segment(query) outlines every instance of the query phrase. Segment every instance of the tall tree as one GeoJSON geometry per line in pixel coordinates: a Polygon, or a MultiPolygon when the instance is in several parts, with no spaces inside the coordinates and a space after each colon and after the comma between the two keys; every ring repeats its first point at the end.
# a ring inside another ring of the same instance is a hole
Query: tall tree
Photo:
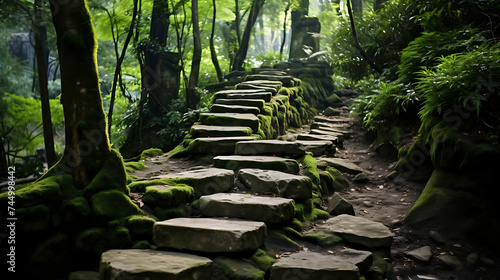
{"type": "Polygon", "coordinates": [[[43,17],[42,8],[42,0],[35,0],[34,5],[34,16],[33,25],[35,41],[35,51],[37,64],[39,87],[42,111],[43,132],[44,136],[45,151],[48,167],[53,166],[57,161],[54,145],[53,127],[52,124],[49,100],[47,68],[48,62],[48,55],[47,32],[43,17]]]}
{"type": "Polygon", "coordinates": [[[199,25],[198,12],[198,0],[192,0],[192,15],[193,37],[193,55],[190,74],[189,79],[188,87],[186,93],[186,98],[187,108],[194,109],[198,106],[199,100],[199,96],[197,88],[200,68],[202,48],[201,47],[201,42],[199,25]]]}
{"type": "Polygon", "coordinates": [[[218,59],[214,41],[215,32],[216,20],[217,11],[216,6],[216,0],[213,0],[213,18],[211,31],[210,40],[209,42],[210,46],[211,59],[214,65],[215,70],[216,70],[218,82],[222,82],[223,80],[223,76],[218,59]]]}
{"type": "Polygon", "coordinates": [[[53,0],[51,3],[52,17],[57,37],[57,42],[61,71],[61,86],[62,94],[61,101],[63,105],[65,122],[65,132],[66,144],[63,157],[59,163],[61,168],[66,168],[62,171],[72,174],[74,186],[78,189],[86,187],[100,170],[110,154],[110,145],[107,131],[105,114],[103,109],[97,69],[97,46],[90,14],[85,0],[75,0],[71,1],[59,0],[53,0]]]}
{"type": "Polygon", "coordinates": [[[251,34],[251,32],[260,12],[265,0],[254,0],[249,14],[243,35],[241,41],[239,48],[235,55],[232,65],[231,70],[243,70],[243,63],[246,58],[248,50],[251,34]]]}

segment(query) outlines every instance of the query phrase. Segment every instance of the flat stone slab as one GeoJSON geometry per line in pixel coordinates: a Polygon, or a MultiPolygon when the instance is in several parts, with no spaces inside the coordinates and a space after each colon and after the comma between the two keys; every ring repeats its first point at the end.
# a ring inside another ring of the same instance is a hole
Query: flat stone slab
{"type": "Polygon", "coordinates": [[[265,105],[265,101],[261,99],[244,99],[246,98],[240,99],[227,99],[221,98],[216,100],[215,99],[215,104],[232,105],[250,106],[259,108],[259,111],[263,109],[265,105]]]}
{"type": "Polygon", "coordinates": [[[302,150],[313,153],[314,156],[328,155],[332,155],[334,154],[336,149],[332,141],[310,140],[298,140],[294,142],[299,144],[302,150]]]}
{"type": "Polygon", "coordinates": [[[238,173],[238,180],[251,190],[257,192],[268,193],[272,193],[282,197],[297,199],[304,199],[312,197],[312,182],[310,178],[306,176],[300,176],[272,170],[252,169],[241,169],[238,173]]]}
{"type": "Polygon", "coordinates": [[[247,84],[262,86],[268,87],[272,87],[276,89],[277,90],[281,89],[283,83],[279,81],[263,80],[249,80],[239,83],[244,85],[247,84]]]}
{"type": "Polygon", "coordinates": [[[345,136],[343,137],[349,137],[353,134],[345,129],[333,127],[326,125],[319,124],[319,125],[311,125],[311,129],[316,129],[328,131],[336,133],[340,133],[341,134],[345,136]]]}
{"type": "Polygon", "coordinates": [[[322,166],[322,165],[326,166],[330,166],[335,168],[342,172],[345,172],[351,174],[356,174],[361,173],[364,171],[362,168],[355,164],[343,159],[337,158],[328,158],[324,157],[326,158],[321,158],[317,159],[317,163],[318,167],[322,166]]]}
{"type": "Polygon", "coordinates": [[[285,86],[289,87],[294,86],[294,78],[291,76],[273,75],[255,74],[253,75],[247,75],[245,79],[247,81],[265,80],[272,81],[279,81],[285,86]]]}
{"type": "Polygon", "coordinates": [[[240,126],[221,126],[199,125],[193,125],[190,130],[190,134],[195,138],[202,137],[224,137],[245,136],[249,136],[252,134],[252,130],[250,127],[240,126]]]}
{"type": "Polygon", "coordinates": [[[250,127],[254,133],[257,133],[259,128],[259,121],[258,117],[253,114],[228,113],[227,113],[200,113],[200,121],[205,125],[230,126],[243,126],[250,127]]]}
{"type": "Polygon", "coordinates": [[[317,226],[313,231],[319,231],[330,232],[339,235],[346,241],[366,247],[371,249],[376,248],[387,248],[391,245],[394,235],[386,226],[381,223],[368,220],[364,218],[343,214],[329,219],[324,223],[317,226]]]}
{"type": "Polygon", "coordinates": [[[355,214],[353,206],[337,193],[335,193],[330,197],[328,199],[328,204],[327,209],[326,211],[330,214],[335,216],[343,214],[353,215],[354,216],[355,214]]]}
{"type": "Polygon", "coordinates": [[[224,99],[254,99],[263,100],[266,102],[270,102],[272,98],[273,94],[271,92],[267,92],[261,91],[263,92],[256,92],[250,93],[252,92],[244,93],[216,93],[213,100],[217,100],[221,98],[224,99]]]}
{"type": "Polygon", "coordinates": [[[248,168],[255,168],[267,170],[274,170],[283,172],[291,174],[298,174],[300,170],[299,164],[296,160],[278,157],[268,156],[253,156],[235,155],[230,156],[218,156],[214,157],[213,161],[214,167],[234,170],[236,172],[241,169],[248,168]]]}
{"type": "Polygon", "coordinates": [[[313,121],[311,125],[311,128],[327,127],[334,128],[338,129],[343,130],[347,129],[349,126],[349,124],[344,122],[340,123],[321,122],[319,122],[313,121]]]}
{"type": "Polygon", "coordinates": [[[372,252],[360,250],[350,249],[344,249],[338,253],[339,256],[356,265],[362,273],[363,273],[369,270],[372,265],[373,261],[373,256],[372,252]]]}
{"type": "Polygon", "coordinates": [[[101,255],[100,268],[100,280],[107,280],[130,279],[167,279],[190,280],[194,279],[207,280],[212,279],[213,269],[212,261],[207,258],[189,254],[173,252],[150,250],[128,249],[126,250],[110,250],[105,252],[101,255]]]}
{"type": "Polygon", "coordinates": [[[173,179],[177,182],[186,184],[193,187],[195,198],[198,198],[203,195],[207,195],[222,192],[228,192],[233,188],[234,184],[235,175],[233,170],[214,168],[208,168],[206,169],[202,169],[162,175],[153,177],[151,179],[169,178],[173,179]]]}
{"type": "Polygon", "coordinates": [[[218,253],[228,252],[243,252],[258,249],[264,242],[267,231],[265,224],[261,222],[234,220],[225,220],[209,218],[176,218],[154,223],[153,229],[153,241],[158,247],[165,248],[171,248],[179,250],[183,250],[218,253]]]}
{"type": "Polygon", "coordinates": [[[331,279],[354,280],[359,280],[359,272],[358,267],[351,262],[341,257],[333,255],[324,255],[314,252],[303,252],[293,253],[286,257],[280,258],[271,266],[270,275],[270,280],[297,279],[306,280],[331,279]]]}
{"type": "Polygon", "coordinates": [[[269,223],[281,223],[292,219],[295,213],[294,206],[294,200],[276,197],[255,196],[251,194],[229,193],[219,193],[211,195],[200,197],[200,213],[206,216],[221,217],[238,218],[269,223]]]}
{"type": "Polygon", "coordinates": [[[348,118],[342,118],[338,117],[330,118],[323,116],[315,116],[314,119],[315,122],[320,122],[337,124],[342,123],[348,123],[352,121],[352,119],[348,118]]]}
{"type": "Polygon", "coordinates": [[[274,95],[279,91],[275,88],[277,87],[271,87],[262,85],[252,84],[247,84],[241,83],[236,85],[236,89],[262,89],[266,91],[270,92],[274,95]]]}
{"type": "Polygon", "coordinates": [[[195,154],[220,155],[219,154],[235,154],[236,143],[242,141],[257,140],[261,139],[261,135],[253,135],[251,136],[245,136],[223,137],[203,137],[194,139],[189,145],[187,149],[188,152],[195,154]]]}
{"type": "Polygon", "coordinates": [[[297,136],[297,140],[311,140],[326,141],[330,141],[334,143],[332,144],[339,144],[339,138],[336,136],[331,135],[315,134],[298,134],[297,136]]]}
{"type": "Polygon", "coordinates": [[[424,262],[429,262],[433,254],[432,252],[432,248],[429,246],[424,246],[410,251],[406,253],[406,255],[414,259],[424,262]]]}
{"type": "Polygon", "coordinates": [[[312,134],[321,135],[325,135],[334,136],[338,138],[340,142],[343,142],[345,138],[344,134],[337,132],[329,130],[321,129],[311,129],[309,133],[312,134]]]}
{"type": "Polygon", "coordinates": [[[260,109],[257,107],[248,106],[234,105],[214,104],[211,107],[211,112],[218,113],[245,113],[254,114],[256,115],[260,113],[260,109]]]}
{"type": "Polygon", "coordinates": [[[259,140],[255,141],[243,141],[236,143],[236,154],[245,155],[282,155],[297,156],[304,155],[305,151],[301,149],[301,145],[296,142],[291,142],[279,140],[259,140]]]}

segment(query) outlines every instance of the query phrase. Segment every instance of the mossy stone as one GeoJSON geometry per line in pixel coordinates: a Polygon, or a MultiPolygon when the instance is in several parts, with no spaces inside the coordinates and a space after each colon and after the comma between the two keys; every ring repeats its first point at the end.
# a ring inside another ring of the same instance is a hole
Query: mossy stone
{"type": "Polygon", "coordinates": [[[178,145],[173,149],[167,153],[169,159],[170,158],[175,158],[184,157],[190,154],[189,153],[187,150],[187,147],[182,144],[184,143],[182,143],[178,145]]]}
{"type": "Polygon", "coordinates": [[[120,226],[121,227],[117,227],[113,228],[106,233],[107,241],[107,245],[111,248],[129,248],[132,244],[131,237],[129,231],[126,227],[120,226]]]}
{"type": "Polygon", "coordinates": [[[218,279],[237,280],[264,280],[265,272],[261,270],[253,265],[243,260],[227,258],[228,257],[219,257],[214,259],[214,263],[216,271],[219,271],[221,274],[218,279]]]}
{"type": "Polygon", "coordinates": [[[126,185],[126,181],[127,175],[125,171],[123,159],[117,150],[112,149],[107,159],[98,173],[87,186],[83,190],[83,195],[88,198],[99,192],[106,190],[117,190],[128,195],[129,191],[126,185]]]}
{"type": "Polygon", "coordinates": [[[272,265],[275,261],[276,260],[272,256],[261,249],[257,249],[250,259],[257,267],[263,271],[268,271],[272,265]]]}
{"type": "Polygon", "coordinates": [[[125,225],[133,236],[147,236],[151,237],[152,235],[152,230],[153,226],[156,221],[153,218],[144,216],[136,215],[134,215],[127,218],[126,225],[125,225]]]}
{"type": "Polygon", "coordinates": [[[82,231],[77,234],[75,242],[76,248],[84,252],[94,254],[99,254],[105,251],[106,247],[106,239],[105,230],[102,228],[89,228],[82,231]]]}
{"type": "Polygon", "coordinates": [[[17,208],[15,213],[17,218],[21,222],[16,224],[16,229],[25,232],[44,230],[48,228],[51,216],[50,209],[46,205],[41,204],[22,208],[17,208]]]}
{"type": "Polygon", "coordinates": [[[151,245],[149,241],[145,240],[143,240],[136,242],[132,247],[132,249],[151,249],[152,246],[151,245]]]}
{"type": "Polygon", "coordinates": [[[83,220],[89,216],[91,212],[90,206],[88,202],[85,198],[80,196],[73,199],[67,202],[64,206],[64,212],[65,214],[64,219],[65,223],[72,225],[76,225],[81,224],[83,220]]]}
{"type": "Polygon", "coordinates": [[[124,163],[125,169],[128,175],[129,174],[133,173],[136,171],[141,170],[145,170],[146,168],[146,167],[142,161],[137,161],[139,162],[128,162],[124,163]]]}
{"type": "Polygon", "coordinates": [[[153,214],[161,220],[173,219],[174,218],[188,217],[191,211],[191,207],[187,205],[179,205],[181,206],[168,208],[156,207],[155,206],[153,214]]]}
{"type": "MultiPolygon", "coordinates": [[[[31,185],[15,191],[15,203],[16,209],[19,208],[28,207],[41,204],[46,204],[48,203],[61,201],[63,197],[59,184],[58,179],[61,177],[51,176],[35,182],[31,185]]],[[[8,198],[9,196],[9,192],[4,192],[0,194],[0,201],[1,205],[7,205],[8,198]]]]}
{"type": "Polygon", "coordinates": [[[315,242],[319,244],[320,246],[325,247],[333,245],[342,241],[342,238],[332,233],[324,232],[315,232],[313,233],[305,234],[304,237],[305,240],[310,240],[315,242]]]}
{"type": "Polygon", "coordinates": [[[94,213],[98,216],[102,218],[107,220],[111,219],[120,218],[132,215],[142,213],[142,211],[132,202],[128,196],[117,190],[106,190],[108,191],[103,191],[95,195],[91,198],[91,206],[94,213]]]}
{"type": "Polygon", "coordinates": [[[148,186],[142,199],[142,201],[150,207],[173,207],[191,202],[194,194],[194,190],[191,186],[179,184],[179,185],[172,186],[164,185],[148,186]]]}
{"type": "Polygon", "coordinates": [[[309,177],[312,181],[313,185],[313,191],[317,191],[315,192],[321,191],[320,176],[318,172],[317,163],[316,165],[316,160],[312,155],[308,153],[298,160],[299,163],[301,163],[304,169],[304,174],[309,177]]]}
{"type": "Polygon", "coordinates": [[[134,182],[130,183],[127,187],[133,192],[138,193],[143,193],[146,191],[146,187],[150,186],[159,185],[166,185],[173,186],[178,185],[173,179],[167,178],[162,178],[160,179],[146,180],[134,182]]]}
{"type": "Polygon", "coordinates": [[[332,175],[334,179],[333,184],[333,189],[335,192],[339,192],[348,188],[349,188],[349,183],[342,173],[338,170],[336,168],[328,166],[325,171],[332,175]]]}
{"type": "Polygon", "coordinates": [[[164,153],[161,149],[155,148],[152,148],[145,150],[141,153],[140,158],[142,160],[147,160],[147,158],[157,156],[163,155],[164,153]]]}

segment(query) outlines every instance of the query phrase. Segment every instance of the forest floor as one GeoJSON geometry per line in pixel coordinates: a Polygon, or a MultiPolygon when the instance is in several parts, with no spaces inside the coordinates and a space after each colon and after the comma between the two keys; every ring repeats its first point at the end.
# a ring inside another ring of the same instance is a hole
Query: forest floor
{"type": "MultiPolygon", "coordinates": [[[[404,218],[426,185],[408,181],[400,176],[388,176],[394,169],[395,160],[382,157],[370,149],[371,141],[365,136],[367,135],[360,122],[353,120],[348,130],[352,133],[351,137],[345,140],[344,147],[337,149],[336,157],[347,159],[363,168],[368,178],[366,182],[353,182],[353,176],[344,173],[349,182],[350,187],[339,194],[354,206],[356,216],[383,223],[391,229],[395,235],[390,252],[390,260],[393,270],[393,279],[402,280],[435,279],[500,279],[500,269],[498,265],[489,266],[480,262],[474,265],[468,265],[466,260],[470,253],[475,251],[473,245],[469,244],[464,240],[448,240],[444,243],[440,243],[429,236],[429,230],[417,230],[404,225],[404,218]],[[407,255],[409,251],[429,245],[432,250],[432,258],[425,262],[414,259],[407,255]],[[457,257],[461,264],[452,264],[441,261],[437,257],[446,255],[457,257]]],[[[191,158],[169,159],[165,156],[151,158],[146,164],[148,170],[138,171],[133,175],[144,178],[149,178],[160,174],[175,173],[193,169],[208,168],[212,166],[212,156],[191,158]]],[[[311,246],[310,250],[320,250],[311,244],[303,243],[307,246],[311,246]]],[[[348,110],[344,110],[343,116],[348,116],[348,110]]]]}

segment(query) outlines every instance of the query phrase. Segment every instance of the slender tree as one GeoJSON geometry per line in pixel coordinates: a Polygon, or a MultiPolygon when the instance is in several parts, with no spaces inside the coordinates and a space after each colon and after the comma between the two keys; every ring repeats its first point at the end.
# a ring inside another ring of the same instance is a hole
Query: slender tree
{"type": "Polygon", "coordinates": [[[214,38],[215,35],[216,17],[217,12],[216,7],[216,0],[213,0],[213,19],[211,32],[209,44],[210,42],[211,61],[212,59],[212,61],[217,74],[218,81],[221,82],[223,81],[223,76],[218,59],[217,54],[215,47],[214,38]]]}
{"type": "Polygon", "coordinates": [[[282,60],[283,53],[287,35],[287,25],[288,15],[290,7],[290,2],[289,2],[286,7],[285,10],[285,14],[283,22],[283,35],[281,44],[280,49],[280,53],[279,58],[280,56],[280,60],[282,60]]]}
{"type": "Polygon", "coordinates": [[[188,86],[186,94],[186,98],[187,108],[194,109],[198,106],[199,101],[199,97],[197,88],[200,68],[202,48],[201,47],[201,41],[199,25],[198,12],[198,0],[192,0],[192,15],[193,37],[193,55],[189,80],[188,86]]]}
{"type": "Polygon", "coordinates": [[[52,124],[49,99],[48,88],[47,64],[48,60],[44,57],[48,57],[48,50],[46,28],[43,18],[42,7],[42,0],[35,0],[34,5],[34,16],[33,25],[35,41],[35,51],[37,64],[39,87],[42,111],[42,116],[43,130],[45,149],[47,163],[49,168],[57,162],[57,158],[54,147],[54,143],[53,128],[52,124]],[[47,55],[43,55],[45,51],[47,55]]]}

